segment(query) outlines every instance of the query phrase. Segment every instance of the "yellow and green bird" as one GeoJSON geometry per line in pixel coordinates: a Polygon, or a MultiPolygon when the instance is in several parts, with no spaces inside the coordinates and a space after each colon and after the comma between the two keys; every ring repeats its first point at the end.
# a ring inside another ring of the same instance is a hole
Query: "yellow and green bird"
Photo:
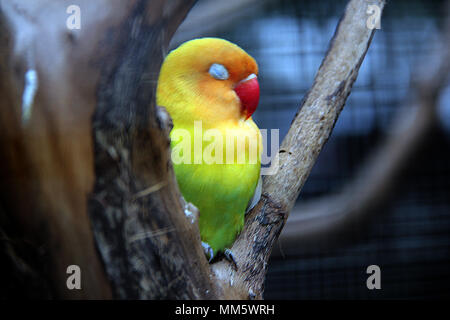
{"type": "Polygon", "coordinates": [[[171,132],[172,158],[177,181],[184,198],[195,205],[200,211],[199,222],[202,244],[210,261],[220,252],[224,253],[229,259],[234,260],[229,249],[243,226],[246,210],[256,204],[261,191],[260,175],[262,144],[260,131],[251,117],[259,102],[258,66],[254,59],[238,46],[222,39],[214,38],[202,38],[188,41],[169,53],[164,61],[160,72],[157,89],[157,104],[166,108],[172,118],[174,126],[171,132]],[[179,157],[174,161],[175,149],[179,157]]]}

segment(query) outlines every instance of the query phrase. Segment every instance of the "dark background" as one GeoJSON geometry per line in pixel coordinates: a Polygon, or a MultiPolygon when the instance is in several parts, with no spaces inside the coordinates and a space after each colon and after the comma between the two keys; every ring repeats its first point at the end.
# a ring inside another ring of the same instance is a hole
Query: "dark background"
{"type": "MultiPolygon", "coordinates": [[[[345,241],[339,241],[333,246],[315,246],[314,242],[306,245],[299,243],[296,252],[273,256],[270,261],[265,293],[265,299],[370,299],[449,298],[450,292],[450,87],[446,86],[439,101],[438,122],[417,152],[405,164],[401,175],[396,176],[394,196],[366,222],[346,230],[345,241]],[[368,290],[366,286],[366,267],[373,264],[381,267],[381,290],[368,290]]],[[[389,132],[393,120],[399,112],[409,112],[400,108],[414,99],[410,93],[411,78],[417,69],[426,62],[430,53],[439,49],[439,37],[445,17],[443,1],[397,1],[388,1],[381,20],[381,29],[376,32],[373,42],[361,67],[358,78],[332,134],[300,195],[299,203],[337,192],[354,177],[360,166],[367,160],[389,132]]],[[[257,60],[260,68],[261,100],[254,118],[260,128],[280,130],[280,139],[285,135],[305,93],[310,88],[347,1],[286,1],[265,1],[212,28],[191,36],[215,36],[227,39],[241,46],[257,60]]]]}

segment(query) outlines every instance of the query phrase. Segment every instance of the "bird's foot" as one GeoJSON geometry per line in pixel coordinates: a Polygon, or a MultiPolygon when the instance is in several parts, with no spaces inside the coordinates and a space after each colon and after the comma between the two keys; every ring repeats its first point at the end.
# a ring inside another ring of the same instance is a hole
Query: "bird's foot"
{"type": "Polygon", "coordinates": [[[236,271],[237,269],[238,271],[238,267],[236,261],[232,252],[230,249],[226,248],[224,251],[224,255],[226,259],[234,265],[236,271]]]}
{"type": "Polygon", "coordinates": [[[214,252],[211,246],[207,243],[202,241],[201,243],[205,254],[208,259],[209,263],[210,262],[213,260],[214,256],[214,252]]]}

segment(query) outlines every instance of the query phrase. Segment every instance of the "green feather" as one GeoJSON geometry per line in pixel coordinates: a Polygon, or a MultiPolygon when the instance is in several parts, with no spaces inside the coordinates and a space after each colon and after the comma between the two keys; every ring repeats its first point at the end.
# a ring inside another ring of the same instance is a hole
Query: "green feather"
{"type": "MultiPolygon", "coordinates": [[[[191,155],[189,163],[174,163],[174,169],[179,187],[186,201],[193,203],[200,211],[199,225],[202,241],[206,242],[214,250],[214,255],[231,246],[244,224],[244,217],[247,206],[255,191],[260,174],[260,162],[259,155],[256,163],[247,162],[243,164],[225,164],[225,144],[224,149],[223,164],[206,164],[203,158],[202,164],[194,164],[194,146],[193,135],[191,135],[191,155]]],[[[182,140],[176,141],[172,140],[172,152],[179,152],[177,146],[182,140]]],[[[203,142],[202,152],[208,144],[203,142]]],[[[246,153],[248,161],[248,147],[246,153]]],[[[191,128],[186,131],[193,132],[191,128]]]]}

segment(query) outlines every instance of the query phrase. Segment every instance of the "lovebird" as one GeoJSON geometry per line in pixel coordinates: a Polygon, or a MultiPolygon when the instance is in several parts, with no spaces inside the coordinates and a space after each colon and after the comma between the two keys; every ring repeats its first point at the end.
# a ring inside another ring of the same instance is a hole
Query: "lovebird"
{"type": "Polygon", "coordinates": [[[230,248],[244,225],[245,212],[258,203],[261,192],[261,181],[260,177],[262,142],[260,130],[251,118],[259,102],[258,66],[254,59],[238,46],[226,40],[215,38],[201,38],[185,42],[167,55],[161,67],[157,87],[157,104],[166,108],[173,121],[173,128],[170,134],[174,170],[180,190],[186,201],[193,203],[199,210],[199,226],[202,243],[205,253],[210,262],[218,253],[222,253],[236,265],[233,255],[230,248]]]}

